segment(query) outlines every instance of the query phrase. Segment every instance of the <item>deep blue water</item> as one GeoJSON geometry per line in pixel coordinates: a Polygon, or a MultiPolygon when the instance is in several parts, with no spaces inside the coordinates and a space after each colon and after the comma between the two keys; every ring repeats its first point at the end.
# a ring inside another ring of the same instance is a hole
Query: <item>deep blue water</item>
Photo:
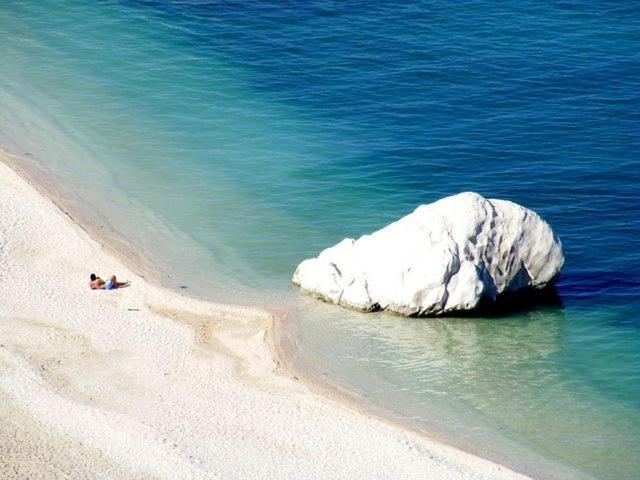
{"type": "Polygon", "coordinates": [[[201,295],[262,303],[304,304],[297,333],[302,357],[335,380],[475,451],[549,477],[559,465],[599,478],[632,479],[640,477],[640,28],[640,8],[632,2],[318,2],[159,2],[67,0],[5,3],[0,9],[0,144],[42,165],[100,220],[137,244],[172,280],[201,295]],[[542,214],[563,241],[567,262],[557,287],[564,306],[496,319],[406,320],[378,315],[364,316],[298,299],[288,280],[298,262],[347,236],[355,237],[378,228],[425,203],[466,190],[518,202],[542,214]],[[551,464],[536,471],[539,456],[551,464]],[[438,425],[430,411],[448,420],[438,425]]]}

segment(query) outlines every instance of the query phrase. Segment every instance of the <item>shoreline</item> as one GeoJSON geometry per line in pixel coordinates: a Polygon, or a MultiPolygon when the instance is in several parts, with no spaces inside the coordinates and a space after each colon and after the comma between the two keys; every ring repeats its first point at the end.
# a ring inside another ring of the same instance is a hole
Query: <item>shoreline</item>
{"type": "MultiPolygon", "coordinates": [[[[243,308],[257,308],[272,314],[272,324],[266,339],[281,373],[297,381],[301,381],[319,395],[331,401],[344,404],[360,414],[376,418],[423,436],[429,441],[436,441],[453,448],[459,448],[448,444],[445,439],[436,438],[429,432],[409,422],[386,408],[379,406],[357,394],[311,372],[303,363],[296,354],[297,349],[293,336],[286,326],[288,314],[284,309],[275,309],[264,307],[248,307],[223,303],[243,308]]],[[[123,241],[113,229],[107,238],[102,238],[106,233],[91,222],[86,220],[78,219],[70,206],[65,204],[61,193],[56,190],[56,185],[51,182],[46,185],[41,182],[46,177],[46,171],[36,175],[19,163],[25,159],[17,155],[9,153],[0,148],[0,163],[5,163],[26,182],[51,202],[76,225],[84,231],[104,249],[148,282],[160,288],[166,288],[178,295],[213,304],[220,303],[207,299],[180,292],[162,284],[160,280],[161,274],[137,251],[135,246],[123,241]],[[107,240],[118,240],[121,249],[111,247],[107,240]]],[[[477,456],[476,454],[460,449],[470,455],[477,456]]]]}
{"type": "Polygon", "coordinates": [[[501,458],[494,451],[493,456],[476,453],[470,449],[456,444],[444,435],[433,432],[428,429],[417,424],[390,408],[376,403],[368,397],[333,382],[304,362],[296,352],[297,348],[295,340],[288,327],[282,325],[293,320],[274,315],[273,320],[275,325],[273,331],[276,337],[274,346],[279,365],[284,364],[284,372],[296,380],[303,382],[313,393],[347,408],[359,414],[418,435],[427,441],[437,443],[446,448],[451,448],[473,457],[492,463],[526,478],[533,478],[544,480],[568,479],[575,480],[596,480],[595,478],[573,470],[565,465],[557,464],[553,461],[545,458],[546,465],[545,472],[541,473],[540,469],[530,467],[535,464],[535,460],[530,460],[527,466],[501,458]]]}
{"type": "MultiPolygon", "coordinates": [[[[0,147],[0,163],[5,164],[18,175],[31,187],[52,203],[77,226],[111,255],[136,272],[142,278],[162,288],[169,288],[161,283],[161,275],[158,270],[154,268],[137,246],[125,241],[122,235],[106,222],[102,225],[93,219],[91,211],[73,207],[74,203],[80,205],[81,199],[59,182],[50,178],[52,174],[36,162],[0,147]],[[70,195],[73,200],[67,200],[70,195]],[[117,248],[111,245],[117,244],[117,248]]],[[[209,301],[202,298],[198,300],[209,301]]]]}
{"type": "MultiPolygon", "coordinates": [[[[359,420],[383,424],[391,430],[400,430],[403,435],[419,436],[419,443],[425,443],[428,449],[439,450],[438,454],[454,457],[463,465],[477,467],[477,472],[466,471],[464,478],[484,478],[488,467],[492,479],[498,474],[511,478],[525,478],[502,466],[447,444],[421,429],[395,418],[390,418],[390,413],[382,408],[376,412],[356,394],[345,390],[324,379],[314,378],[297,364],[291,339],[287,335],[282,312],[276,312],[261,308],[245,307],[217,303],[190,297],[154,283],[152,271],[141,255],[123,258],[121,252],[109,246],[97,229],[93,230],[75,217],[70,208],[44,185],[38,183],[38,179],[30,176],[28,171],[12,163],[19,163],[19,157],[11,159],[6,153],[0,151],[0,163],[5,166],[22,181],[27,189],[31,189],[46,202],[50,202],[58,212],[66,217],[71,226],[79,230],[111,259],[109,263],[120,264],[138,278],[132,287],[122,293],[131,296],[139,284],[152,298],[169,297],[164,309],[154,309],[155,305],[150,304],[153,314],[175,319],[190,326],[198,339],[206,344],[216,344],[213,348],[232,361],[237,375],[241,377],[245,374],[260,385],[268,384],[268,390],[274,389],[280,394],[290,394],[293,388],[294,395],[312,396],[314,402],[333,407],[337,405],[343,410],[340,414],[363,417],[359,420]],[[229,340],[224,334],[213,330],[206,317],[212,312],[244,318],[231,328],[240,328],[254,343],[256,338],[267,348],[268,358],[262,348],[260,361],[250,360],[256,352],[243,350],[236,342],[226,343],[220,339],[229,340]],[[188,306],[192,311],[183,311],[183,306],[188,306]],[[181,308],[175,309],[172,301],[181,308]],[[273,383],[275,377],[280,377],[273,383]]],[[[6,315],[2,312],[0,318],[6,315]]]]}

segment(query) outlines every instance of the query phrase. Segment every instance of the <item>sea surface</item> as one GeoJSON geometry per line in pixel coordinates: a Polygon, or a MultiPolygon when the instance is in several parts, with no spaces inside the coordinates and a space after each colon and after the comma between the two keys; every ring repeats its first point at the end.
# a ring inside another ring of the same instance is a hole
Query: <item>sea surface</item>
{"type": "Polygon", "coordinates": [[[0,145],[42,171],[65,191],[69,205],[89,213],[96,225],[132,242],[161,273],[163,283],[191,294],[247,304],[284,306],[288,310],[300,359],[317,373],[445,440],[540,478],[639,479],[640,471],[640,6],[631,1],[556,1],[256,2],[42,0],[1,2],[0,9],[0,145]],[[425,203],[466,190],[521,203],[543,215],[562,240],[567,261],[557,288],[563,304],[492,318],[405,319],[382,314],[357,314],[301,296],[289,281],[298,262],[343,239],[374,231],[425,203]]]}

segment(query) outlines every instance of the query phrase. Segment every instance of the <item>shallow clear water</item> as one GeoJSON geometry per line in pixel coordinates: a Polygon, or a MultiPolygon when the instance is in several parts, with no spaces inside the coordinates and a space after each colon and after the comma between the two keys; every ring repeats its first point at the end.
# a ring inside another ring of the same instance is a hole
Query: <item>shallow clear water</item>
{"type": "Polygon", "coordinates": [[[391,4],[312,2],[301,5],[259,2],[99,2],[68,1],[6,2],[0,8],[0,144],[47,169],[97,221],[127,237],[157,263],[169,285],[183,285],[196,294],[248,303],[280,303],[296,308],[296,337],[302,355],[316,370],[423,425],[455,443],[543,476],[566,478],[574,471],[600,478],[629,479],[640,477],[640,157],[640,9],[627,2],[469,2],[459,7],[440,0],[391,4]],[[369,232],[429,201],[466,190],[515,201],[534,209],[549,221],[564,243],[566,265],[558,287],[564,306],[499,318],[424,320],[354,314],[299,297],[288,281],[296,263],[341,239],[369,232]]]}

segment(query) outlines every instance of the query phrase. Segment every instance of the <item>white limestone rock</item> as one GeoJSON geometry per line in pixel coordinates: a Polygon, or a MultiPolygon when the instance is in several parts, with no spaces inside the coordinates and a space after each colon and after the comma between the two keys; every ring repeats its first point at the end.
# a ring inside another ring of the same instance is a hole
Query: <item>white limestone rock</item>
{"type": "Polygon", "coordinates": [[[293,282],[306,292],[333,303],[364,311],[385,310],[404,315],[431,315],[472,310],[484,299],[495,300],[501,294],[528,288],[539,289],[551,283],[559,273],[564,261],[561,244],[547,223],[532,211],[508,201],[485,198],[475,193],[466,192],[418,207],[414,212],[375,232],[355,240],[348,238],[321,252],[318,257],[305,260],[298,266],[293,276],[293,282]]]}

